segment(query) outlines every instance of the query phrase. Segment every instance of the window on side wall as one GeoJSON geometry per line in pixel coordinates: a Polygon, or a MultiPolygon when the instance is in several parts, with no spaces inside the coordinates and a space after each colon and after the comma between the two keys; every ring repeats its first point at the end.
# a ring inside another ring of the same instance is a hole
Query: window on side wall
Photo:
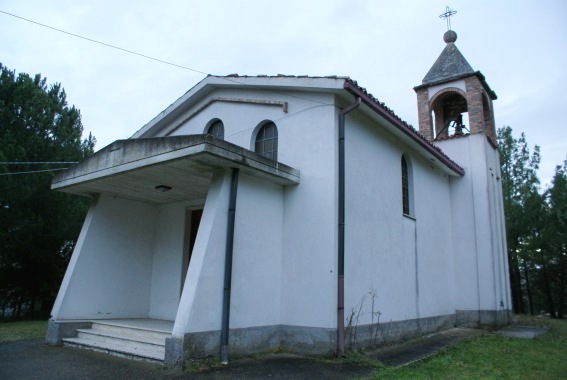
{"type": "Polygon", "coordinates": [[[412,169],[411,164],[405,156],[401,156],[401,167],[402,189],[402,200],[403,214],[409,216],[414,217],[413,194],[413,184],[412,169]]]}
{"type": "Polygon", "coordinates": [[[220,119],[216,119],[218,120],[213,121],[208,128],[206,133],[209,134],[218,139],[224,139],[224,127],[223,123],[220,119]]]}
{"type": "Polygon", "coordinates": [[[276,125],[272,122],[267,122],[259,129],[256,135],[255,144],[255,152],[267,158],[277,161],[278,139],[278,133],[276,125]]]}

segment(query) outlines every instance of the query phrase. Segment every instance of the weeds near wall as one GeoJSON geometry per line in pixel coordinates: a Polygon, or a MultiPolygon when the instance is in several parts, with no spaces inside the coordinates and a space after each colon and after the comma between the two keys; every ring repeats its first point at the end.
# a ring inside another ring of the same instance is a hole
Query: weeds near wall
{"type": "Polygon", "coordinates": [[[364,303],[365,303],[367,296],[368,295],[364,295],[361,300],[356,307],[352,307],[347,317],[345,333],[345,340],[347,348],[352,349],[356,345],[357,341],[358,325],[364,303]]]}
{"type": "Polygon", "coordinates": [[[371,316],[370,332],[369,340],[366,344],[373,345],[377,345],[380,332],[379,323],[381,312],[376,309],[376,303],[378,296],[376,289],[370,288],[367,294],[363,296],[356,306],[351,309],[346,318],[345,339],[346,345],[348,349],[354,349],[358,346],[359,340],[359,324],[361,316],[368,314],[371,316]],[[364,312],[364,305],[368,300],[371,304],[371,308],[370,312],[364,312]]]}
{"type": "Polygon", "coordinates": [[[369,289],[369,294],[371,298],[371,340],[370,344],[375,346],[378,342],[378,335],[380,330],[379,327],[379,323],[381,312],[375,309],[375,304],[378,297],[377,292],[374,288],[369,289]]]}

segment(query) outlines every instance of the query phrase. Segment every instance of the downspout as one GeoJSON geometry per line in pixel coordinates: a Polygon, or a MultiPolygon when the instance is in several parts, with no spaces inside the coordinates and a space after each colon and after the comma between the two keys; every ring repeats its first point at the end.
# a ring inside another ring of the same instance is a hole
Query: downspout
{"type": "Polygon", "coordinates": [[[225,365],[228,364],[228,348],[229,328],[230,306],[231,288],[232,266],[233,252],[234,234],[235,220],[236,202],[238,183],[239,169],[233,167],[232,171],[231,184],[229,203],[227,227],[226,252],[225,261],[224,286],[221,334],[220,357],[221,363],[225,365]]]}
{"type": "Polygon", "coordinates": [[[345,243],[345,115],[360,106],[361,102],[361,98],[357,96],[355,102],[340,111],[339,116],[339,162],[338,217],[338,284],[337,317],[337,356],[343,356],[345,348],[344,335],[344,265],[345,243]]]}

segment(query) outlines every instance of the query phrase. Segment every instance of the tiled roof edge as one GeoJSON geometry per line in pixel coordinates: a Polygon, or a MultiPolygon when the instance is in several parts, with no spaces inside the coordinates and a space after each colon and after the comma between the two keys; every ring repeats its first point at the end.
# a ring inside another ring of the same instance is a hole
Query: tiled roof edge
{"type": "Polygon", "coordinates": [[[351,80],[349,76],[329,75],[318,76],[302,75],[288,75],[284,74],[270,75],[263,74],[253,75],[241,75],[234,73],[235,74],[224,75],[226,76],[216,75],[213,76],[223,79],[221,78],[297,78],[320,79],[332,79],[347,80],[351,80]]]}
{"type": "Polygon", "coordinates": [[[419,133],[414,127],[403,120],[382,102],[381,102],[371,94],[364,88],[359,86],[357,82],[349,78],[350,79],[345,79],[344,88],[352,94],[361,98],[363,102],[380,115],[388,120],[404,133],[436,157],[441,162],[450,169],[462,176],[465,174],[464,169],[460,167],[457,163],[450,159],[441,149],[434,145],[419,133]]]}

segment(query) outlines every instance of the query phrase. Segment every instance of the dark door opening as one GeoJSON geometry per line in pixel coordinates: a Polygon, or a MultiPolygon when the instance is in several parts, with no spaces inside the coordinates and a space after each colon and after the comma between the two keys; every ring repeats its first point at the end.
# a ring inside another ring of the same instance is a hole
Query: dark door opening
{"type": "Polygon", "coordinates": [[[203,209],[198,209],[196,210],[187,210],[186,214],[185,223],[185,238],[186,240],[185,251],[183,254],[183,265],[181,287],[181,291],[182,293],[185,282],[194,247],[201,219],[203,213],[203,209]]]}
{"type": "Polygon", "coordinates": [[[197,235],[201,219],[203,212],[203,208],[198,210],[191,210],[190,223],[189,247],[188,256],[189,254],[188,261],[188,265],[190,261],[197,235]]]}

